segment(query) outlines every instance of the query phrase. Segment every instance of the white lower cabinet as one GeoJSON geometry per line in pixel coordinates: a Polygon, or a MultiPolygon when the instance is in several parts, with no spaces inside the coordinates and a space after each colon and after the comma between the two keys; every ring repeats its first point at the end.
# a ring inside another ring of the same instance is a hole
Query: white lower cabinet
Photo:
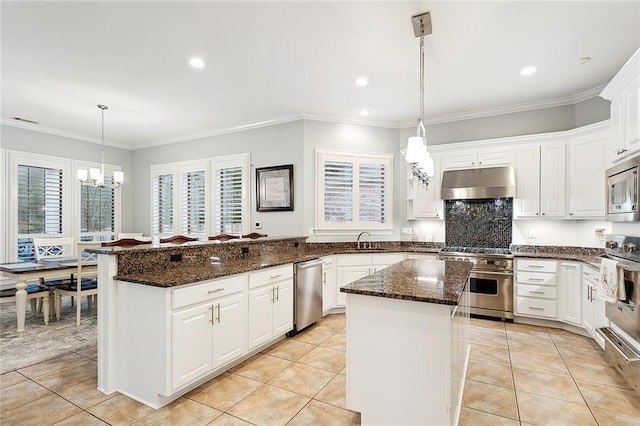
{"type": "Polygon", "coordinates": [[[293,266],[271,268],[260,272],[249,274],[249,322],[248,326],[249,340],[249,349],[252,349],[278,336],[283,335],[293,329],[293,266]]]}
{"type": "Polygon", "coordinates": [[[565,322],[582,327],[582,287],[581,264],[577,262],[567,262],[563,261],[559,263],[558,274],[558,300],[559,312],[558,319],[565,322]]]}
{"type": "Polygon", "coordinates": [[[600,335],[594,331],[599,328],[610,326],[610,321],[606,318],[605,309],[605,301],[603,297],[598,295],[599,279],[599,274],[597,270],[585,264],[582,268],[582,326],[589,335],[594,338],[599,345],[604,349],[604,341],[600,335]]]}
{"type": "Polygon", "coordinates": [[[322,258],[323,262],[322,268],[323,278],[323,288],[322,292],[323,300],[323,314],[325,314],[336,306],[336,299],[337,295],[336,288],[336,270],[333,256],[332,256],[322,258]]]}
{"type": "Polygon", "coordinates": [[[172,388],[177,388],[213,370],[213,336],[211,318],[212,305],[203,305],[172,314],[172,388]]]}
{"type": "Polygon", "coordinates": [[[556,271],[557,265],[555,260],[538,259],[516,258],[515,285],[515,310],[514,314],[529,317],[549,319],[556,319],[557,315],[557,304],[556,271]]]}

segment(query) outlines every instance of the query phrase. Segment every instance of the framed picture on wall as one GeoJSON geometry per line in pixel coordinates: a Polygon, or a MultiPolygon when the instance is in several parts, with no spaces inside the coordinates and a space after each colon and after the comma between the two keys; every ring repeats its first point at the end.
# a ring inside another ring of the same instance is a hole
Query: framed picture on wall
{"type": "Polygon", "coordinates": [[[269,167],[256,168],[256,185],[257,211],[261,212],[278,211],[294,211],[294,205],[293,168],[293,164],[288,165],[276,166],[269,167]]]}

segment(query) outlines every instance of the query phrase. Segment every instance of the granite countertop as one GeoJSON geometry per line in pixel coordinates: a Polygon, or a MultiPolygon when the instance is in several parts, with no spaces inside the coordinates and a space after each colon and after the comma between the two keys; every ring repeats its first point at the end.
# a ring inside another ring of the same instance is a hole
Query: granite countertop
{"type": "Polygon", "coordinates": [[[447,261],[435,261],[405,260],[378,272],[355,281],[340,288],[341,292],[347,293],[440,304],[457,305],[467,282],[472,266],[469,262],[447,261]]]}
{"type": "Polygon", "coordinates": [[[578,261],[584,262],[596,268],[600,268],[601,259],[605,254],[604,249],[598,248],[589,248],[566,246],[526,246],[512,245],[511,250],[515,257],[543,258],[559,260],[578,261]]]}

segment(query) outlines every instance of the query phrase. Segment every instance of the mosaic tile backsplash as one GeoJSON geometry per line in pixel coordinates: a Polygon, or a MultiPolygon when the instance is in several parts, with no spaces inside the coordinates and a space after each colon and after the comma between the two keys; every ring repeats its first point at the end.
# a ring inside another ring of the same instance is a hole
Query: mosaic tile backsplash
{"type": "Polygon", "coordinates": [[[464,200],[447,200],[445,206],[445,246],[484,247],[508,248],[512,240],[513,198],[500,198],[498,199],[464,200]]]}

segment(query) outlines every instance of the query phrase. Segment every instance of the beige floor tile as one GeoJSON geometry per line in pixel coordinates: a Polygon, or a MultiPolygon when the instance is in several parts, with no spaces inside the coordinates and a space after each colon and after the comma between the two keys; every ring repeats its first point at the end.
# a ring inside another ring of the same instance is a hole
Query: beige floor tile
{"type": "Polygon", "coordinates": [[[465,407],[461,407],[460,416],[458,426],[519,426],[519,422],[515,420],[504,417],[502,417],[465,407]]]}
{"type": "Polygon", "coordinates": [[[314,345],[291,339],[285,339],[270,347],[262,353],[291,361],[296,361],[309,352],[316,346],[314,345]]]}
{"type": "Polygon", "coordinates": [[[16,371],[13,371],[0,375],[0,389],[3,389],[12,385],[29,380],[29,379],[16,371]]]}
{"type": "Polygon", "coordinates": [[[4,409],[0,410],[0,424],[5,425],[36,425],[40,426],[51,425],[68,418],[80,412],[82,410],[56,394],[50,394],[42,398],[36,399],[12,409],[6,410],[4,409]]]}
{"type": "Polygon", "coordinates": [[[263,385],[226,412],[256,425],[283,425],[290,421],[311,399],[298,394],[276,387],[268,385],[263,385]]]}
{"type": "Polygon", "coordinates": [[[346,376],[338,374],[316,395],[314,399],[342,408],[346,408],[346,376]]]}
{"type": "Polygon", "coordinates": [[[155,410],[123,395],[119,394],[101,403],[87,409],[87,411],[97,417],[111,425],[126,425],[149,414],[155,410]]]}
{"type": "Polygon", "coordinates": [[[229,373],[225,373],[207,382],[190,392],[186,394],[186,397],[223,411],[227,410],[241,400],[261,386],[262,383],[239,375],[229,373]]]}
{"type": "Polygon", "coordinates": [[[524,352],[511,350],[510,353],[512,368],[522,368],[540,372],[571,377],[568,370],[559,354],[553,355],[545,355],[528,352],[524,352]]]}
{"type": "Polygon", "coordinates": [[[518,391],[517,394],[520,419],[524,422],[539,425],[562,425],[573,426],[578,425],[582,426],[593,425],[598,425],[586,404],[577,404],[566,401],[518,391]]]}
{"type": "Polygon", "coordinates": [[[538,372],[526,369],[514,368],[513,372],[516,390],[563,400],[584,405],[586,403],[572,378],[568,377],[538,372]]]}
{"type": "Polygon", "coordinates": [[[345,367],[346,363],[346,353],[332,349],[322,347],[318,346],[306,355],[301,358],[298,362],[315,367],[337,373],[345,367]]]}
{"type": "Polygon", "coordinates": [[[290,366],[292,362],[287,360],[268,355],[258,354],[239,365],[231,369],[231,372],[263,383],[266,383],[286,368],[290,366]]]}
{"type": "Polygon", "coordinates": [[[336,407],[316,400],[312,400],[294,417],[288,425],[293,426],[300,425],[298,426],[314,425],[333,426],[360,425],[360,414],[336,407]]]}
{"type": "Polygon", "coordinates": [[[334,334],[336,332],[328,329],[318,328],[313,326],[303,331],[291,339],[315,345],[317,345],[323,342],[334,334]]]}
{"type": "Polygon", "coordinates": [[[499,416],[518,420],[518,412],[516,404],[515,390],[498,386],[467,380],[464,389],[462,405],[466,407],[471,408],[499,416]]]}
{"type": "Polygon", "coordinates": [[[335,333],[339,331],[345,327],[345,321],[339,320],[324,320],[322,321],[317,323],[314,327],[320,329],[328,331],[335,333]]]}
{"type": "Polygon", "coordinates": [[[85,362],[87,358],[76,353],[63,356],[17,370],[22,374],[33,379],[43,375],[52,373],[52,372],[67,368],[77,362],[85,362]]]}
{"type": "Polygon", "coordinates": [[[587,363],[574,362],[573,360],[569,360],[566,364],[571,374],[575,380],[597,383],[611,386],[615,386],[625,388],[630,388],[627,382],[618,372],[614,367],[587,363]]]}
{"type": "Polygon", "coordinates": [[[554,343],[547,333],[546,337],[536,334],[532,334],[528,333],[509,331],[511,332],[507,332],[507,339],[509,344],[514,342],[518,342],[526,344],[530,344],[533,342],[539,343],[546,342],[547,345],[553,345],[554,343]]]}
{"type": "Polygon", "coordinates": [[[88,358],[82,357],[85,359],[73,363],[65,368],[55,370],[47,374],[43,374],[32,380],[56,392],[60,391],[65,388],[87,380],[93,379],[97,382],[97,362],[88,358]]]}
{"type": "Polygon", "coordinates": [[[295,363],[280,373],[268,383],[275,386],[309,397],[313,397],[337,374],[331,372],[303,364],[295,363]]]}
{"type": "Polygon", "coordinates": [[[467,379],[479,382],[510,388],[514,388],[512,375],[510,366],[484,361],[470,360],[468,364],[467,379]]]}
{"type": "Polygon", "coordinates": [[[97,346],[96,346],[80,351],[77,352],[77,353],[87,357],[96,361],[97,361],[98,357],[98,350],[97,346]]]}
{"type": "Polygon", "coordinates": [[[53,394],[51,391],[36,383],[30,380],[26,380],[5,388],[0,393],[0,409],[5,410],[9,410],[20,406],[21,405],[53,394]]]}
{"type": "Polygon", "coordinates": [[[535,354],[548,355],[560,355],[554,343],[543,339],[532,338],[532,339],[528,341],[514,340],[509,341],[509,351],[530,352],[535,354]]]}
{"type": "Polygon", "coordinates": [[[507,323],[506,326],[507,335],[515,333],[524,334],[528,334],[534,337],[545,339],[550,339],[550,335],[545,327],[519,323],[507,323]]]}
{"type": "Polygon", "coordinates": [[[558,349],[565,362],[586,363],[602,365],[606,366],[610,365],[606,359],[604,353],[601,349],[593,350],[584,348],[566,347],[558,347],[558,349]]]}
{"type": "Polygon", "coordinates": [[[635,391],[616,387],[580,381],[576,381],[579,388],[588,404],[591,409],[595,407],[634,416],[640,416],[640,397],[635,391]]]}
{"type": "Polygon", "coordinates": [[[115,395],[107,395],[97,390],[97,380],[92,378],[88,380],[76,382],[63,387],[56,391],[61,396],[78,406],[84,409],[105,401],[108,399],[113,397],[115,395]]]}
{"type": "Polygon", "coordinates": [[[346,350],[346,336],[339,334],[334,334],[326,340],[320,344],[320,346],[338,350],[345,352],[346,350]]]}
{"type": "Polygon", "coordinates": [[[151,426],[156,425],[189,426],[206,425],[222,414],[222,412],[208,406],[186,398],[182,397],[140,419],[132,424],[140,426],[145,425],[151,426]]]}
{"type": "Polygon", "coordinates": [[[81,411],[81,412],[66,419],[56,424],[55,426],[106,426],[109,425],[98,418],[85,411],[81,411]]]}
{"type": "Polygon", "coordinates": [[[640,416],[634,416],[618,412],[606,410],[599,408],[592,407],[592,411],[597,421],[600,426],[635,426],[640,425],[640,416]]]}
{"type": "Polygon", "coordinates": [[[600,349],[596,342],[593,339],[583,336],[564,330],[548,328],[549,333],[556,346],[561,347],[571,347],[589,349],[595,350],[600,349]]]}
{"type": "Polygon", "coordinates": [[[499,336],[506,336],[504,327],[502,328],[492,328],[479,325],[474,325],[472,322],[469,327],[469,332],[474,333],[479,332],[485,334],[493,334],[499,336]]]}
{"type": "Polygon", "coordinates": [[[236,417],[230,415],[226,413],[224,413],[211,422],[208,426],[251,426],[252,424],[236,417]]]}
{"type": "Polygon", "coordinates": [[[470,359],[495,363],[510,366],[510,359],[508,350],[505,348],[500,348],[495,346],[491,346],[479,344],[471,344],[470,359]]]}
{"type": "Polygon", "coordinates": [[[338,374],[345,375],[346,377],[346,365],[338,374]]]}
{"type": "Polygon", "coordinates": [[[469,332],[469,339],[471,343],[476,344],[481,344],[500,347],[506,349],[507,345],[506,334],[502,333],[493,333],[489,331],[471,330],[469,332]]]}
{"type": "Polygon", "coordinates": [[[487,330],[491,329],[495,329],[505,331],[505,323],[501,321],[486,320],[477,318],[470,318],[470,326],[477,326],[487,330]]]}

